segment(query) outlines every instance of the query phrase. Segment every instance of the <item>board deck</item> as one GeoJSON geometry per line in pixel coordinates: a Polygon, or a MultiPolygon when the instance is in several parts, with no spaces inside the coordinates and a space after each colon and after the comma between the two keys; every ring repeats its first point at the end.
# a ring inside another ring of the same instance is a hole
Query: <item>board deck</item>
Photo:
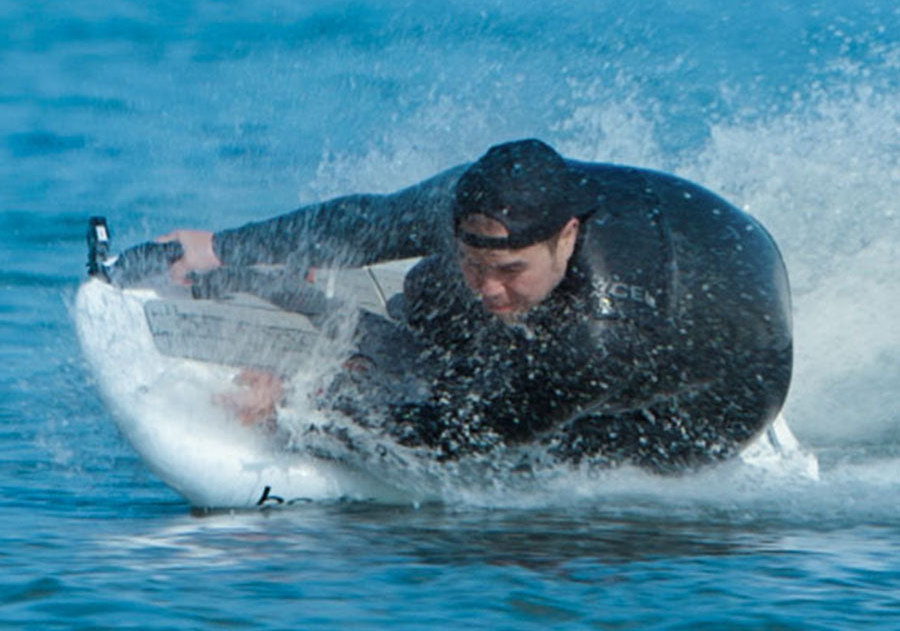
{"type": "MultiPolygon", "coordinates": [[[[157,351],[165,355],[242,367],[250,367],[288,374],[304,363],[313,347],[321,343],[324,335],[321,317],[285,311],[251,294],[238,292],[216,300],[194,300],[182,298],[158,298],[147,300],[142,307],[157,351]]],[[[404,276],[418,259],[409,259],[349,270],[318,270],[313,286],[330,299],[339,296],[360,308],[389,319],[388,300],[401,293],[404,276]]]]}

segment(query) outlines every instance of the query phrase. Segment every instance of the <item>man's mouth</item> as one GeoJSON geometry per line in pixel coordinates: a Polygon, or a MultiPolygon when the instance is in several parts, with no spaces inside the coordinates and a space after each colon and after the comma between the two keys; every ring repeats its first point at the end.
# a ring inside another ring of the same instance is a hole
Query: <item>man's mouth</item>
{"type": "Polygon", "coordinates": [[[513,305],[508,304],[484,303],[485,308],[492,313],[498,314],[509,313],[513,311],[514,309],[513,305]]]}

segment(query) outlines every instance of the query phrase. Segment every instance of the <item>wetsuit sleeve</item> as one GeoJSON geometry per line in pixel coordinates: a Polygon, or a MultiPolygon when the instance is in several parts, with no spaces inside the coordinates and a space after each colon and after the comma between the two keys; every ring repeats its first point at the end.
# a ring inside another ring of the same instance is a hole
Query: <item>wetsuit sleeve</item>
{"type": "Polygon", "coordinates": [[[465,165],[446,171],[420,184],[389,195],[352,195],[308,206],[275,218],[216,233],[214,237],[214,250],[223,264],[230,266],[285,263],[297,259],[310,266],[371,264],[386,260],[426,255],[445,247],[452,238],[451,210],[454,197],[455,184],[465,165]]]}

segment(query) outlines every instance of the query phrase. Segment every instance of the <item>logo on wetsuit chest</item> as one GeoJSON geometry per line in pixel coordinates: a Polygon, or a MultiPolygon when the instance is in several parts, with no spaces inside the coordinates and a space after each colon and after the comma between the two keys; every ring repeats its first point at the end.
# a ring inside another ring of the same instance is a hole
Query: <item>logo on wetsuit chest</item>
{"type": "Polygon", "coordinates": [[[601,313],[605,315],[615,313],[613,306],[613,300],[625,300],[638,303],[656,309],[656,299],[645,287],[622,282],[615,282],[604,279],[595,279],[593,283],[594,292],[597,298],[597,305],[601,313]]]}

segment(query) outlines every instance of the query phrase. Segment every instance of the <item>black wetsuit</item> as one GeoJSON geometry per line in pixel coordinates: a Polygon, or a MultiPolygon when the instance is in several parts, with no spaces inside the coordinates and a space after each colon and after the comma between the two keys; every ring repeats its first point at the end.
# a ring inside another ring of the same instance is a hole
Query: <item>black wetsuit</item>
{"type": "Polygon", "coordinates": [[[792,344],[788,282],[781,257],[771,237],[758,222],[705,189],[670,175],[635,168],[567,161],[595,194],[596,206],[583,218],[578,243],[564,280],[542,304],[527,314],[522,326],[508,326],[486,313],[464,286],[456,261],[451,217],[455,183],[466,167],[454,168],[423,183],[391,195],[355,195],[313,205],[273,219],[215,234],[216,255],[228,266],[287,262],[299,268],[332,264],[370,264],[404,257],[427,256],[410,274],[405,287],[407,324],[425,344],[432,363],[433,394],[427,404],[391,405],[393,430],[405,443],[430,445],[444,457],[489,450],[498,444],[544,444],[546,453],[565,461],[610,464],[628,462],[667,472],[731,457],[777,415],[786,395],[791,374],[792,344]]]}

